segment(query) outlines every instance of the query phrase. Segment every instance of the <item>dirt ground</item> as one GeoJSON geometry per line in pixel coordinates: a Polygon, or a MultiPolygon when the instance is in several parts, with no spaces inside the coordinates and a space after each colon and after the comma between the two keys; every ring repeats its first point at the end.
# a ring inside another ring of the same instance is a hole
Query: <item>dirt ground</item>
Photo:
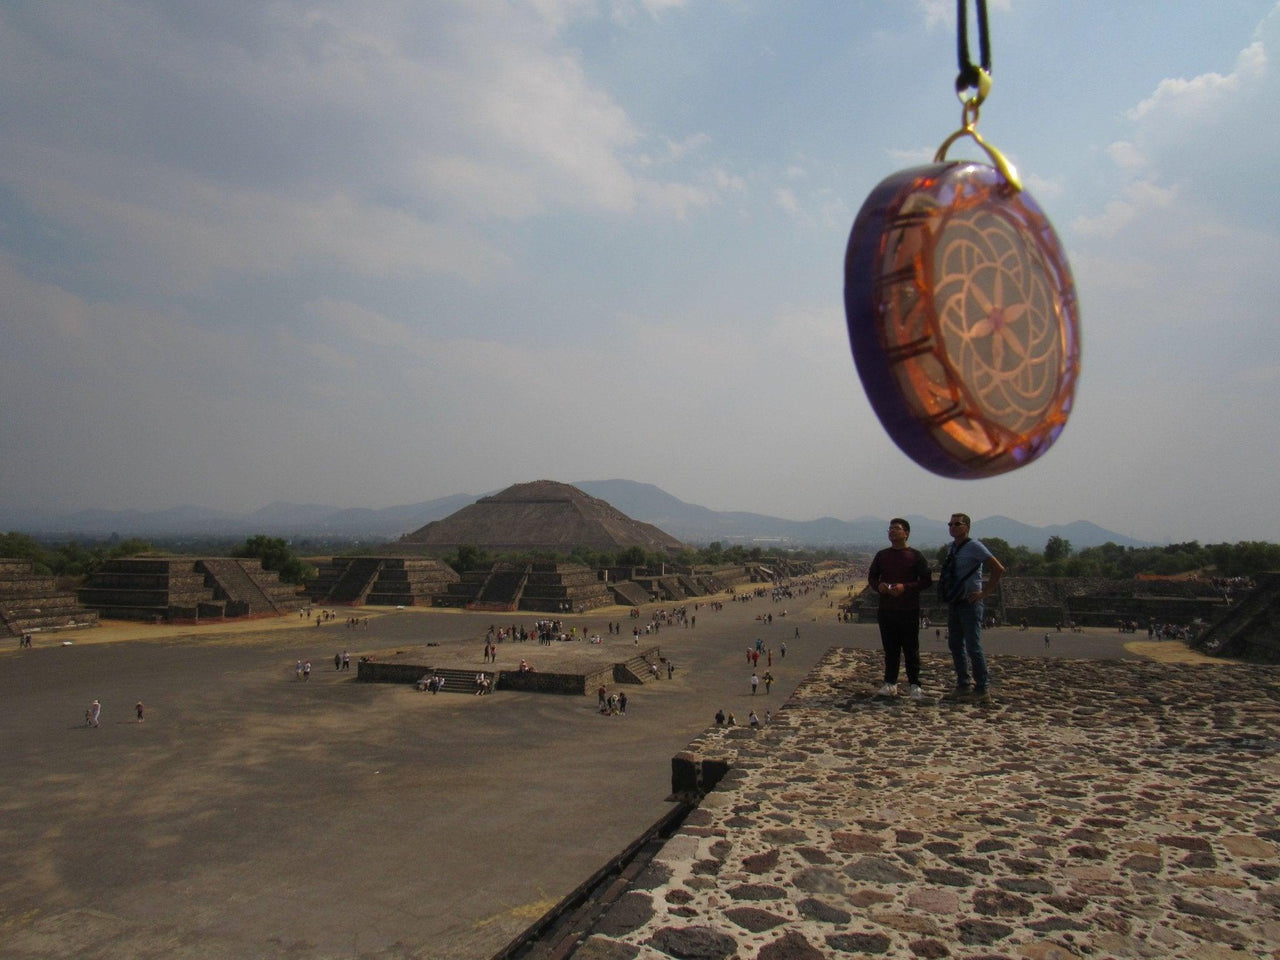
{"type": "MultiPolygon", "coordinates": [[[[826,649],[833,646],[879,647],[876,626],[839,624],[831,604],[844,590],[797,601],[730,603],[719,613],[702,604],[693,629],[667,628],[640,641],[658,647],[677,664],[674,679],[629,688],[628,716],[601,717],[593,698],[498,692],[488,697],[419,693],[406,686],[360,684],[332,666],[334,653],[390,655],[416,650],[438,665],[481,669],[482,638],[490,622],[532,624],[532,615],[361,609],[367,628],[348,629],[345,609],[321,628],[293,617],[197,627],[108,623],[94,630],[38,637],[33,650],[0,650],[0,737],[6,748],[6,775],[0,783],[0,954],[7,958],[477,958],[490,956],[667,811],[671,756],[709,725],[715,711],[775,710],[826,649]],[[759,636],[773,652],[774,691],[751,696],[744,650],[759,636]],[[83,710],[96,697],[104,704],[100,728],[86,728],[83,710]],[[294,680],[294,662],[310,658],[311,680],[294,680]],[[135,723],[133,706],[139,698],[147,706],[145,723],[135,723]]],[[[1088,658],[1167,658],[1179,645],[1128,644],[1115,633],[1056,634],[1046,650],[1040,633],[1000,629],[985,635],[996,680],[1000,654],[1088,658]]],[[[497,667],[511,670],[523,657],[541,671],[584,659],[617,662],[635,653],[625,609],[565,618],[590,634],[612,617],[624,630],[602,644],[502,644],[497,667]]],[[[945,646],[926,632],[923,647],[939,653],[945,646]]],[[[947,677],[928,677],[925,684],[943,691],[947,677]]]]}

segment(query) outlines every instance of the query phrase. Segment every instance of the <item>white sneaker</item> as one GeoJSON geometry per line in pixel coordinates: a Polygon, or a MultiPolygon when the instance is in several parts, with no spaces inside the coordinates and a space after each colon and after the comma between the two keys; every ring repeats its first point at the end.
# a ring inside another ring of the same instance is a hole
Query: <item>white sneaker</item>
{"type": "Polygon", "coordinates": [[[885,683],[878,691],[877,696],[884,697],[893,697],[897,696],[898,690],[896,684],[885,683]]]}
{"type": "Polygon", "coordinates": [[[917,700],[923,699],[922,691],[920,686],[912,683],[909,687],[909,691],[908,695],[910,699],[917,700]]]}

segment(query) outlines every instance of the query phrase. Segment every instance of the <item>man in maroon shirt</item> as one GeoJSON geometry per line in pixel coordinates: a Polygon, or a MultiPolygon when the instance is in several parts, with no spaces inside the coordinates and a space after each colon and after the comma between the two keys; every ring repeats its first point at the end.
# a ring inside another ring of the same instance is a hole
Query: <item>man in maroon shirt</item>
{"type": "Polygon", "coordinates": [[[889,523],[888,534],[891,546],[878,552],[873,560],[868,573],[868,584],[879,593],[878,621],[885,657],[884,684],[878,691],[878,696],[896,696],[900,662],[905,656],[910,698],[921,700],[919,642],[920,608],[919,593],[933,582],[927,559],[918,551],[907,546],[910,529],[909,521],[895,517],[889,523]]]}

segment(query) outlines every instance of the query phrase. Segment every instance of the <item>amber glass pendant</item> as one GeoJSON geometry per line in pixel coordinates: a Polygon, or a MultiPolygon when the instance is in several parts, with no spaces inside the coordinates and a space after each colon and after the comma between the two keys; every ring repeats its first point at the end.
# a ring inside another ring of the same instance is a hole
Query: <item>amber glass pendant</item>
{"type": "Polygon", "coordinates": [[[1044,453],[1061,433],[1071,410],[1080,367],[1080,337],[1076,294],[1068,262],[1049,220],[1021,186],[1011,165],[976,133],[978,97],[965,103],[964,124],[940,147],[933,164],[897,172],[881,182],[864,203],[853,225],[845,260],[845,307],[852,350],[861,381],[880,421],[900,449],[921,466],[953,479],[989,477],[1026,465],[1044,453]],[[946,150],[963,135],[978,143],[994,164],[946,160],[946,150]]]}

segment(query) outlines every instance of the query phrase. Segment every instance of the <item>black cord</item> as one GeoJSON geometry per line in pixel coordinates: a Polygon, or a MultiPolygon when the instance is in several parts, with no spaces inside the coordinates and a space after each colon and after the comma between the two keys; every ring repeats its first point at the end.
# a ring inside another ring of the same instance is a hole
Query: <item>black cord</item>
{"type": "MultiPolygon", "coordinates": [[[[958,92],[962,92],[967,89],[977,89],[979,82],[979,65],[975,65],[969,56],[967,29],[967,0],[957,0],[957,46],[959,70],[955,85],[958,92]]],[[[991,58],[987,14],[986,0],[975,0],[979,37],[980,61],[981,71],[991,74],[991,58]]]]}

